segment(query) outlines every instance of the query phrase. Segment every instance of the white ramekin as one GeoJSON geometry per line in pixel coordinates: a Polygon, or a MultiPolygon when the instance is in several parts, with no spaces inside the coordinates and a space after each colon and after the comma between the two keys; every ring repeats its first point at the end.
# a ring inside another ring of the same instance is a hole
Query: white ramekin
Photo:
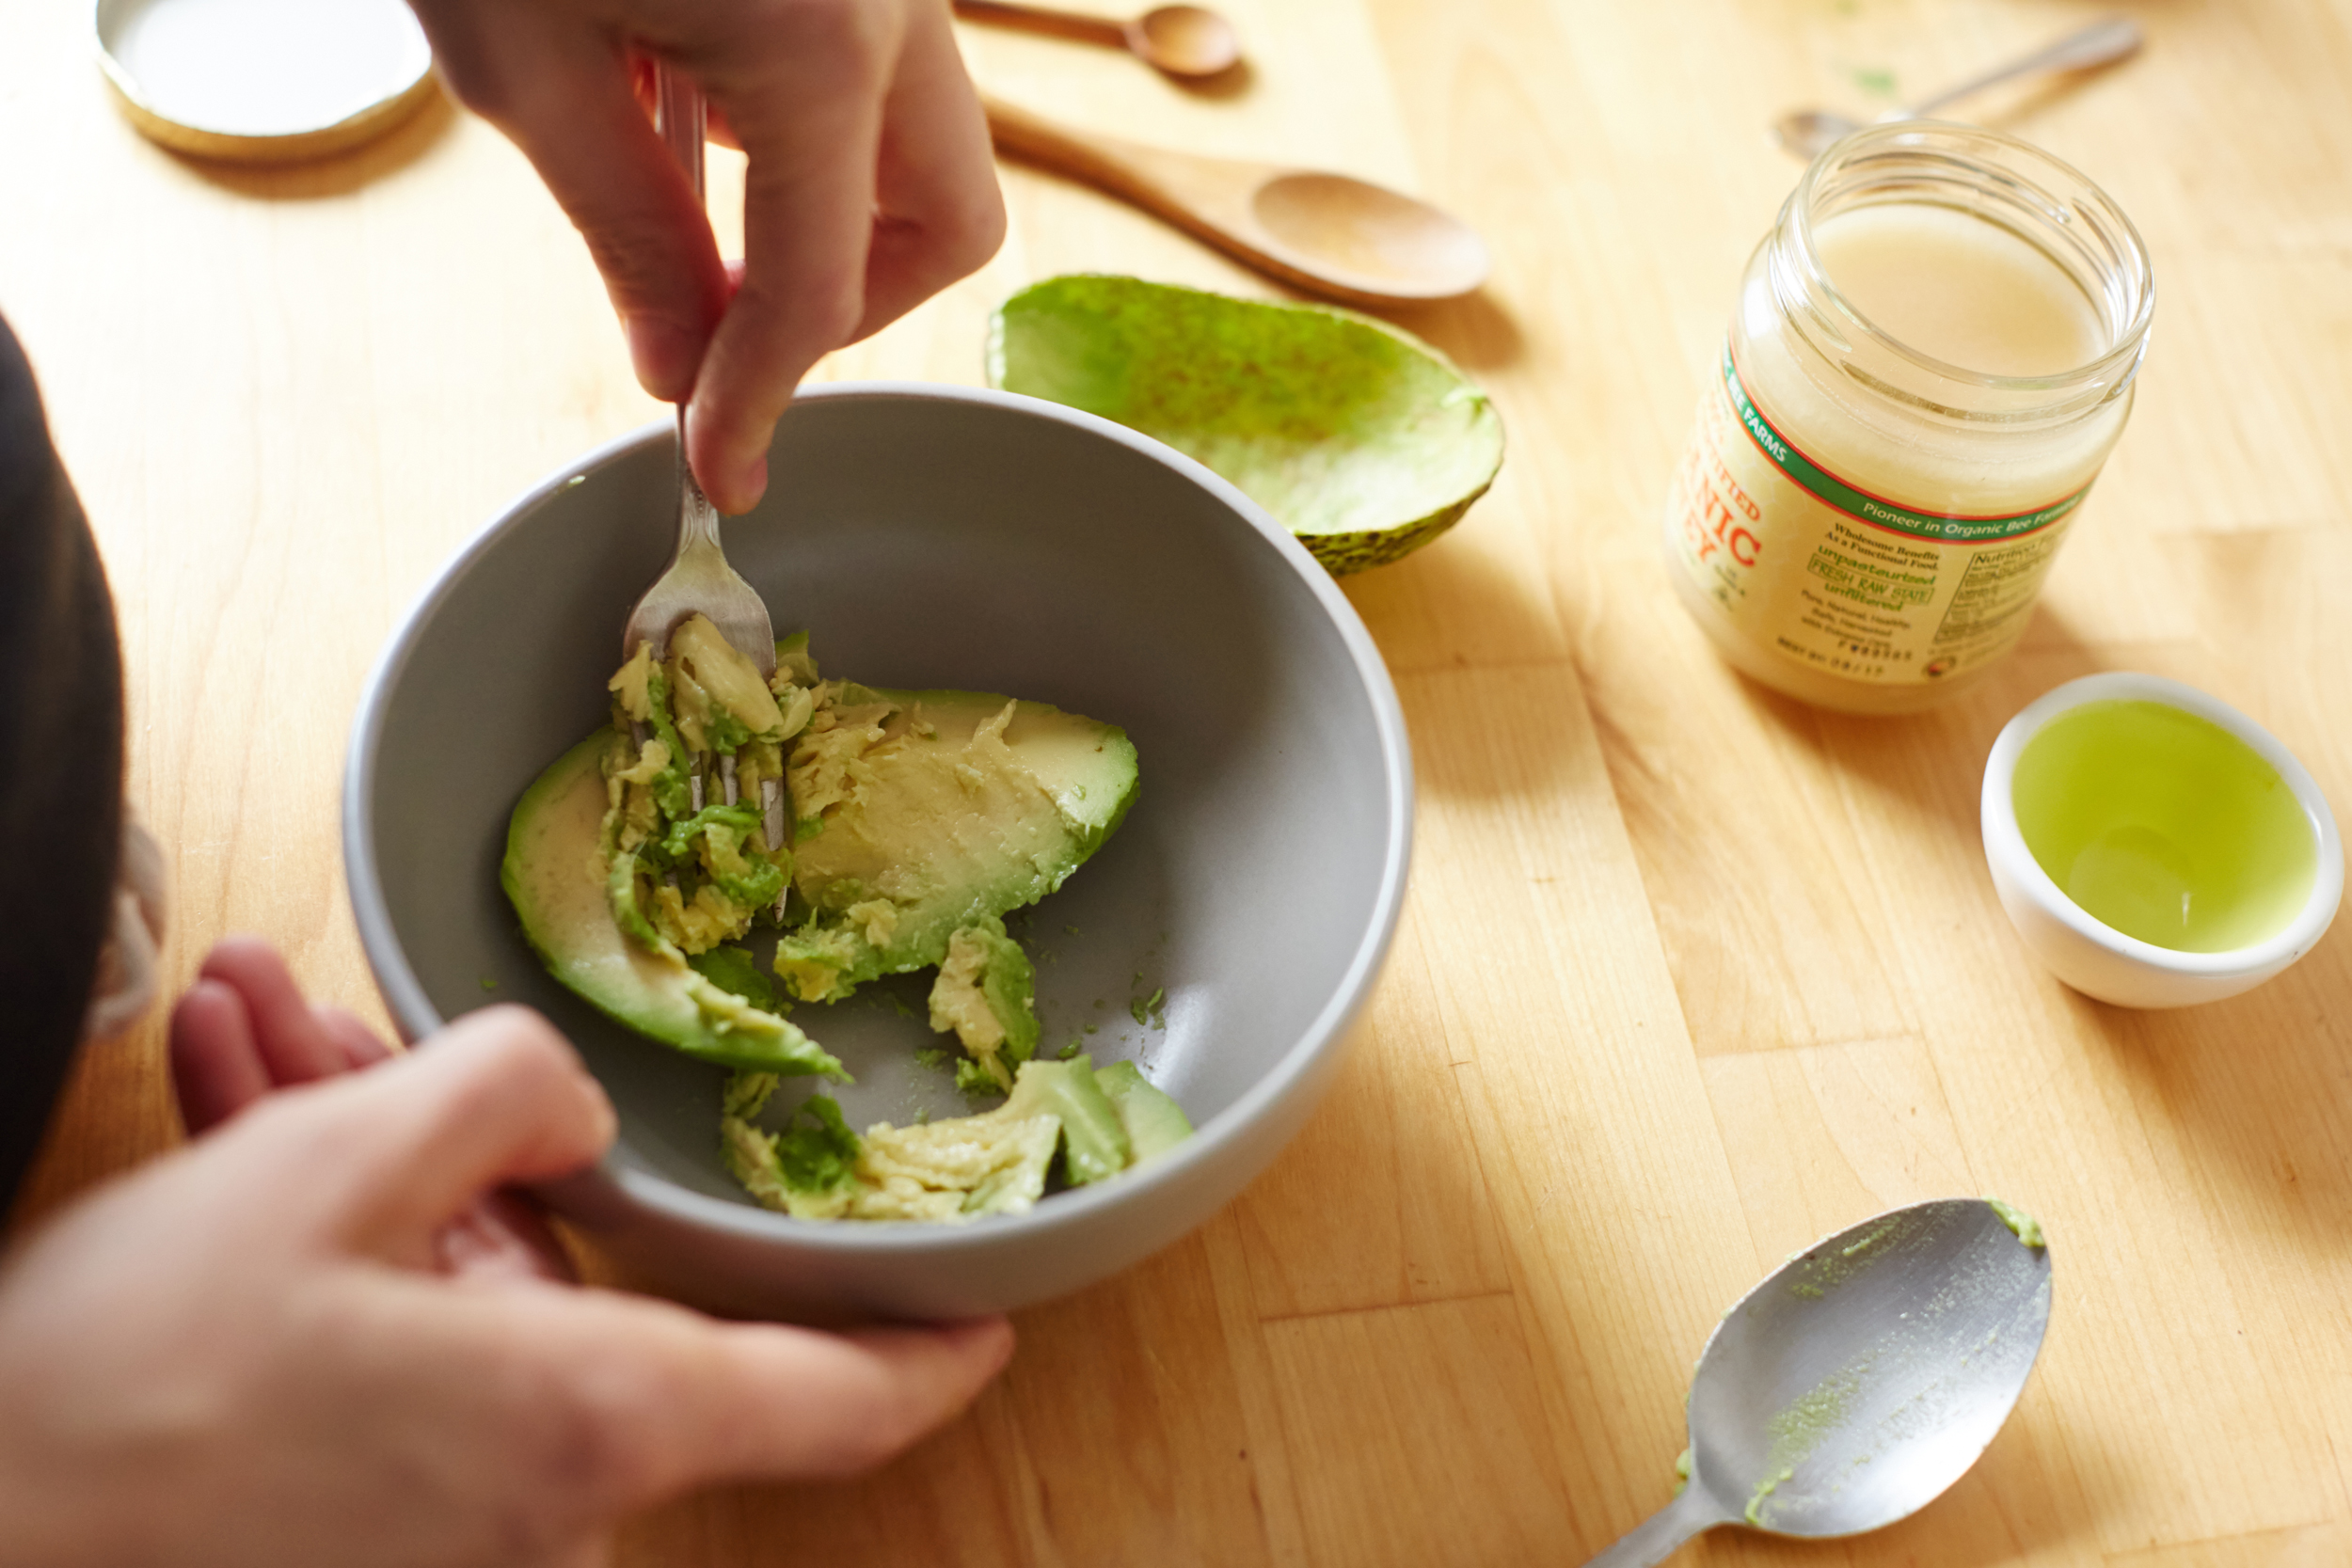
{"type": "Polygon", "coordinates": [[[1988,759],[1981,795],[1981,831],[1988,867],[2004,910],[2029,949],[2065,984],[2095,999],[2124,1006],[2151,1008],[2190,1006],[2240,994],[2281,971],[2313,946],[2329,926],[2341,900],[2344,877],[2344,849],[2333,816],[2312,775],[2278,739],[2234,707],[2174,680],[2137,673],[2106,673],[2067,682],[2028,705],[2000,732],[1988,759]],[[2274,768],[2296,797],[2317,840],[2317,865],[2313,887],[2301,911],[2274,935],[2258,943],[2218,953],[2168,949],[2129,936],[2096,920],[2063,893],[2033,857],[2017,824],[2011,797],[2015,766],[2027,742],[2053,719],[2089,703],[2132,699],[2164,704],[2211,721],[2241,739],[2274,768]]]}

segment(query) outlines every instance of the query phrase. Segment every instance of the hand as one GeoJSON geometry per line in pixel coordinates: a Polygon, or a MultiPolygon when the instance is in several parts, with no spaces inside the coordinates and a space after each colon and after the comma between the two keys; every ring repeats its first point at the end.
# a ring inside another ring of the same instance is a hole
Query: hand
{"type": "Polygon", "coordinates": [[[746,512],[764,493],[769,438],[800,379],[822,354],[870,334],[990,259],[1006,226],[985,122],[955,46],[946,0],[412,0],[455,96],[516,140],[581,232],[623,318],[638,378],[658,398],[687,402],[690,462],[721,512],[746,512]],[[632,91],[631,55],[657,55],[696,80],[714,112],[714,123],[749,155],[739,288],[723,264],[706,216],[632,91]]]}
{"type": "Polygon", "coordinates": [[[544,1234],[475,1207],[485,1193],[580,1168],[611,1139],[612,1109],[563,1040],[534,1013],[503,1007],[470,1015],[413,1053],[393,1058],[352,1018],[307,1006],[273,953],[250,942],[222,944],[174,1017],[173,1064],[192,1126],[217,1125],[190,1147],[103,1189],[24,1243],[0,1275],[0,1533],[10,1565],[505,1565],[593,1563],[614,1518],[697,1486],[731,1479],[842,1476],[880,1462],[959,1409],[1003,1363],[1011,1344],[1004,1323],[845,1334],[715,1323],[673,1306],[556,1283],[544,1234]]]}

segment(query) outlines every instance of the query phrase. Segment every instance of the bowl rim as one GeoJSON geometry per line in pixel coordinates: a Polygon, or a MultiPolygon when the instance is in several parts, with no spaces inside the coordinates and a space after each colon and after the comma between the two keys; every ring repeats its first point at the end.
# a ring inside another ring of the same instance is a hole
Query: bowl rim
{"type": "MultiPolygon", "coordinates": [[[[620,1161],[617,1144],[580,1177],[672,1222],[736,1237],[847,1255],[982,1251],[1084,1225],[1101,1210],[1180,1181],[1216,1161],[1340,1042],[1367,999],[1399,922],[1410,859],[1415,784],[1403,710],[1385,661],[1357,612],[1322,564],[1262,507],[1205,466],[1148,436],[1067,405],[993,388],[899,380],[834,382],[802,388],[794,401],[950,402],[995,407],[1082,430],[1157,462],[1200,486],[1267,540],[1310,591],[1337,631],[1371,707],[1390,803],[1380,878],[1364,932],[1327,1003],[1268,1072],[1183,1143],[1115,1181],[1063,1192],[1020,1214],[982,1216],[960,1225],[838,1225],[801,1221],[734,1197],[711,1197],[620,1161]]],[[[477,561],[515,521],[595,471],[647,447],[675,441],[675,421],[664,418],[601,444],[553,471],[497,512],[453,553],[394,623],[362,689],[346,752],[342,832],[347,890],[363,950],[391,1017],[405,1039],[417,1040],[445,1025],[408,963],[391,926],[369,825],[374,802],[373,775],[392,689],[408,663],[417,627],[453,594],[477,561]]]]}
{"type": "Polygon", "coordinates": [[[2217,697],[2175,679],[2138,672],[2104,672],[2066,682],[2028,704],[2006,723],[1988,755],[1981,794],[1981,829],[1988,865],[1997,879],[2006,877],[2042,911],[2112,957],[2174,976],[2213,982],[2265,976],[2302,955],[2328,930],[2341,900],[2344,878],[2344,847],[2331,811],[2315,780],[2282,742],[2246,714],[2217,697]],[[2311,893],[2297,913],[2268,939],[2216,953],[2172,949],[2129,936],[2089,914],[2056,884],[2027,846],[2015,817],[2012,790],[2015,767],[2026,746],[2055,718],[2096,702],[2135,700],[2158,703],[2206,720],[2243,741],[2277,772],[2292,792],[2314,835],[2318,862],[2311,893]]]}

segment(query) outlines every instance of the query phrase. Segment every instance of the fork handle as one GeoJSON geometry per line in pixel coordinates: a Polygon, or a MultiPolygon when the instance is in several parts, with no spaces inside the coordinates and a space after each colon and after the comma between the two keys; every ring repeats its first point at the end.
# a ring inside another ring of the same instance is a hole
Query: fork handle
{"type": "MultiPolygon", "coordinates": [[[[655,62],[656,128],[685,174],[698,205],[706,200],[705,157],[707,130],[707,104],[695,82],[665,60],[655,62]]],[[[719,547],[719,516],[691,471],[687,450],[687,404],[677,404],[676,458],[680,496],[678,556],[683,557],[701,543],[719,547]]]]}
{"type": "Polygon", "coordinates": [[[666,61],[655,61],[656,105],[656,128],[686,174],[698,204],[706,198],[705,162],[707,119],[704,96],[692,80],[666,61]]]}

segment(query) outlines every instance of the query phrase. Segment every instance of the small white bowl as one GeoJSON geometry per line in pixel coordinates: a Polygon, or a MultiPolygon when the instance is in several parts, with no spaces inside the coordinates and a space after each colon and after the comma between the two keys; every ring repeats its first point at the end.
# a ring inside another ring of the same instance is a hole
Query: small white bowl
{"type": "Polygon", "coordinates": [[[2345,873],[2342,841],[2328,804],[2311,775],[2276,737],[2229,705],[2182,683],[2144,673],[2112,673],[2084,677],[2057,688],[2022,709],[2001,732],[1988,758],[1981,797],[1981,829],[1987,861],[2002,906],[2029,948],[2065,984],[2095,999],[2124,1006],[2153,1008],[2190,1006],[2238,995],[2279,973],[2308,951],[2327,930],[2340,903],[2345,873]],[[2210,721],[2240,739],[2272,767],[2293,793],[2316,839],[2317,863],[2312,888],[2301,910],[2275,933],[2258,943],[2225,951],[2197,953],[2160,946],[2125,934],[2094,918],[2062,892],[2033,856],[2017,823],[2011,796],[2015,768],[2027,743],[2052,720],[2086,705],[2110,700],[2160,703],[2210,721]]]}

